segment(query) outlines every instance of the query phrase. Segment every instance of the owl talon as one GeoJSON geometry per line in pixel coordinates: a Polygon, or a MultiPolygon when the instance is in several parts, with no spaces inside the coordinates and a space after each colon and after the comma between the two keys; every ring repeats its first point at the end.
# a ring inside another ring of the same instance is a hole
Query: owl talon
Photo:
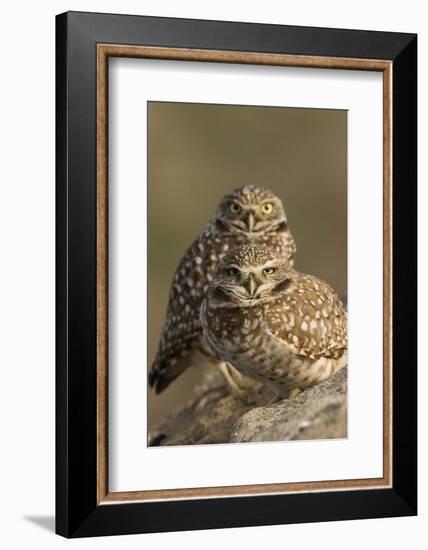
{"type": "Polygon", "coordinates": [[[293,388],[289,393],[287,398],[290,399],[292,399],[296,397],[302,393],[302,391],[300,388],[296,387],[297,388],[293,388]]]}

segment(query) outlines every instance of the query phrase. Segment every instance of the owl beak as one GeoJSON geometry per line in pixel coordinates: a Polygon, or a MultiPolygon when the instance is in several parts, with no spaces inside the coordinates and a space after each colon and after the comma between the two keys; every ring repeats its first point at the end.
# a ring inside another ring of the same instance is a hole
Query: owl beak
{"type": "Polygon", "coordinates": [[[251,299],[254,295],[258,287],[257,283],[251,273],[244,285],[248,293],[251,299]]]}
{"type": "Polygon", "coordinates": [[[254,230],[255,222],[255,218],[254,213],[250,212],[249,211],[246,222],[248,232],[252,232],[254,230]]]}

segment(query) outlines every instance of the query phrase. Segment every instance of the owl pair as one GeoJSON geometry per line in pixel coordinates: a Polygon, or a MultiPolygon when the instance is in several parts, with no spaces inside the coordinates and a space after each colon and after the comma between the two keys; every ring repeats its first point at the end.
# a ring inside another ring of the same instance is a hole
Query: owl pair
{"type": "Polygon", "coordinates": [[[149,375],[149,382],[158,394],[188,367],[200,363],[202,356],[218,364],[233,388],[239,390],[230,371],[230,364],[240,373],[262,383],[276,391],[274,402],[326,379],[347,364],[347,321],[344,307],[335,293],[326,283],[312,276],[299,273],[293,269],[296,247],[289,229],[281,200],[268,190],[251,186],[245,186],[224,197],[214,217],[187,251],[177,269],[172,283],[167,314],[156,357],[149,375]]]}

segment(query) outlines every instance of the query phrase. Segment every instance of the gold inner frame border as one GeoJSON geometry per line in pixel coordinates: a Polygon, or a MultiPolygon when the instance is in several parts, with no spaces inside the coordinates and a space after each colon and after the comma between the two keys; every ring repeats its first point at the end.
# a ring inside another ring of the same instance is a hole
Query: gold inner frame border
{"type": "Polygon", "coordinates": [[[297,55],[161,47],[135,46],[116,44],[97,44],[97,94],[96,101],[97,133],[97,173],[96,177],[97,209],[97,281],[97,505],[134,502],[234,497],[289,493],[388,488],[392,486],[392,287],[392,113],[393,106],[392,87],[393,61],[368,59],[297,55]],[[263,65],[351,70],[376,71],[383,73],[383,477],[377,478],[283,483],[157,490],[141,490],[125,492],[109,492],[108,483],[108,61],[110,57],[119,57],[263,65]]]}

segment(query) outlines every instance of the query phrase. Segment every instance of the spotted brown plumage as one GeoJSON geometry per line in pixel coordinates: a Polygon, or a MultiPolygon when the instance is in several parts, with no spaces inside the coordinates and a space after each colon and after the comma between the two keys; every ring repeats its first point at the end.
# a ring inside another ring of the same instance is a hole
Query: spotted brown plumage
{"type": "Polygon", "coordinates": [[[296,247],[288,226],[287,220],[281,200],[270,191],[259,187],[246,186],[233,191],[222,199],[215,215],[187,251],[177,267],[171,286],[166,318],[160,339],[157,354],[149,375],[149,382],[158,393],[168,386],[175,378],[189,366],[198,362],[201,353],[212,358],[212,353],[203,338],[200,320],[200,307],[212,278],[218,262],[229,250],[245,243],[255,243],[272,247],[292,265],[296,247]]]}
{"type": "Polygon", "coordinates": [[[231,364],[241,373],[257,380],[274,389],[279,400],[295,389],[304,389],[326,379],[347,364],[347,319],[346,312],[339,298],[330,286],[316,277],[302,274],[292,269],[275,249],[256,245],[242,245],[225,255],[218,266],[201,309],[201,315],[204,337],[219,358],[231,364]]]}

